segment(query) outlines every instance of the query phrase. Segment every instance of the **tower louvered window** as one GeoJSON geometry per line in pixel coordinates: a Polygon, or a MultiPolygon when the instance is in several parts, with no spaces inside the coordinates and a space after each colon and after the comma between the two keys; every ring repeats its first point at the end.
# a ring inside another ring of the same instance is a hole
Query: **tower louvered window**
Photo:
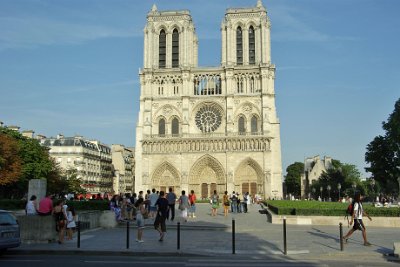
{"type": "Polygon", "coordinates": [[[177,29],[174,29],[172,36],[172,67],[174,68],[179,67],[179,34],[177,29]]]}
{"type": "Polygon", "coordinates": [[[242,116],[240,116],[238,122],[238,130],[239,134],[244,134],[246,130],[245,129],[245,118],[242,116]]]}
{"type": "Polygon", "coordinates": [[[159,136],[165,136],[165,121],[163,118],[159,120],[159,127],[158,131],[159,129],[158,133],[159,131],[159,136]]]}
{"type": "Polygon", "coordinates": [[[236,60],[238,65],[242,65],[243,63],[243,44],[242,31],[241,27],[238,27],[236,33],[236,60]]]}
{"type": "Polygon", "coordinates": [[[253,133],[257,133],[258,131],[258,120],[256,116],[254,114],[251,119],[251,132],[253,133]]]}
{"type": "Polygon", "coordinates": [[[249,64],[255,64],[255,34],[253,26],[250,26],[249,31],[249,64]]]}
{"type": "Polygon", "coordinates": [[[159,68],[165,68],[166,66],[166,34],[164,30],[161,30],[159,36],[159,68]]]}
{"type": "Polygon", "coordinates": [[[172,136],[178,136],[179,134],[179,120],[176,118],[175,117],[172,121],[172,136]]]}

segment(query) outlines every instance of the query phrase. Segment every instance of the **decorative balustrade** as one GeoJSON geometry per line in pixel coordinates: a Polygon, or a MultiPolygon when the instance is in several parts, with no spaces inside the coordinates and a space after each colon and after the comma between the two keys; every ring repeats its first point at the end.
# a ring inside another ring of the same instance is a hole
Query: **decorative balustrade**
{"type": "Polygon", "coordinates": [[[199,138],[181,138],[165,139],[161,138],[157,139],[143,139],[142,143],[143,153],[147,154],[156,153],[170,153],[193,152],[225,152],[248,151],[270,151],[270,145],[271,137],[259,136],[254,135],[250,136],[217,136],[213,133],[213,137],[209,136],[206,139],[204,135],[199,138]]]}

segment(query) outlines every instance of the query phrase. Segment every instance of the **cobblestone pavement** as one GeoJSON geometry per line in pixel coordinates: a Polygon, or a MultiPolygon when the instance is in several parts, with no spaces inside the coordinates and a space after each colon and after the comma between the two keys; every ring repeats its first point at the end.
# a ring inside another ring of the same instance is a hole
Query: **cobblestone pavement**
{"type": "MultiPolygon", "coordinates": [[[[233,245],[232,224],[234,219],[235,227],[235,254],[243,256],[250,255],[283,255],[283,226],[268,223],[266,215],[259,213],[260,205],[254,204],[249,206],[249,213],[228,214],[227,218],[223,216],[221,207],[217,216],[211,217],[210,204],[198,204],[196,218],[189,218],[188,223],[177,217],[174,222],[167,221],[167,234],[163,242],[158,241],[159,237],[158,232],[152,226],[152,219],[146,220],[146,227],[144,231],[144,243],[135,242],[137,230],[135,224],[131,222],[129,228],[129,248],[127,248],[127,223],[121,224],[116,228],[108,229],[93,229],[81,233],[80,248],[77,247],[77,235],[75,234],[73,240],[60,245],[56,243],[36,244],[23,244],[18,248],[10,250],[11,253],[98,253],[106,255],[111,253],[136,254],[167,254],[228,255],[233,253],[233,245]],[[180,222],[180,247],[178,250],[177,233],[177,222],[180,222]]],[[[392,228],[367,227],[367,234],[372,246],[368,247],[363,246],[361,232],[355,232],[344,247],[344,251],[340,251],[339,232],[339,220],[337,226],[301,225],[287,225],[287,256],[296,259],[343,259],[350,258],[356,255],[367,260],[385,260],[385,254],[393,253],[393,243],[400,240],[400,229],[392,228]]],[[[343,230],[344,234],[348,231],[347,224],[344,220],[342,222],[345,226],[343,230]]]]}

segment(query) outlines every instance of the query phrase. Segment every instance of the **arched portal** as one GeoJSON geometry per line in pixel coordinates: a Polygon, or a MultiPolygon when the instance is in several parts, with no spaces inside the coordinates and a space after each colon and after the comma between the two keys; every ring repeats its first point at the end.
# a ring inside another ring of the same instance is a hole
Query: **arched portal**
{"type": "Polygon", "coordinates": [[[172,187],[174,192],[179,192],[181,188],[180,185],[180,175],[178,171],[171,163],[167,162],[164,162],[158,166],[153,173],[152,178],[152,184],[151,188],[155,188],[157,190],[167,192],[169,187],[172,187]]]}
{"type": "Polygon", "coordinates": [[[250,158],[247,158],[240,163],[235,172],[234,185],[235,183],[235,192],[238,192],[242,194],[249,192],[253,198],[255,194],[264,195],[264,191],[263,174],[262,169],[256,161],[250,158]]]}
{"type": "Polygon", "coordinates": [[[225,172],[222,165],[218,160],[213,157],[209,155],[204,155],[195,162],[190,171],[189,178],[189,190],[194,190],[196,194],[202,198],[207,198],[212,194],[213,190],[217,190],[218,194],[222,194],[226,189],[226,177],[225,172]]]}

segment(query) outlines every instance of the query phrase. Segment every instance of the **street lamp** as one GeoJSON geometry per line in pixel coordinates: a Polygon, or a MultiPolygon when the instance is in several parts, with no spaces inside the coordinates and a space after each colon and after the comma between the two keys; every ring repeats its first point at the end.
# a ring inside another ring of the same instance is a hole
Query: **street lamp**
{"type": "Polygon", "coordinates": [[[339,202],[340,200],[340,195],[341,185],[342,184],[338,183],[337,188],[338,188],[339,196],[339,202]]]}
{"type": "Polygon", "coordinates": [[[397,166],[398,174],[398,179],[397,177],[399,187],[398,196],[400,196],[400,166],[397,166]]]}
{"type": "Polygon", "coordinates": [[[372,178],[371,178],[370,182],[372,190],[372,202],[375,202],[375,200],[374,197],[375,199],[374,192],[375,180],[372,178]]]}
{"type": "Polygon", "coordinates": [[[322,200],[322,195],[323,187],[321,185],[320,190],[320,197],[322,200]]]}
{"type": "Polygon", "coordinates": [[[355,195],[355,191],[357,184],[356,186],[356,182],[353,182],[352,185],[354,195],[355,195]]]}
{"type": "Polygon", "coordinates": [[[327,186],[328,194],[328,200],[331,201],[330,194],[331,186],[329,185],[327,186]]]}

